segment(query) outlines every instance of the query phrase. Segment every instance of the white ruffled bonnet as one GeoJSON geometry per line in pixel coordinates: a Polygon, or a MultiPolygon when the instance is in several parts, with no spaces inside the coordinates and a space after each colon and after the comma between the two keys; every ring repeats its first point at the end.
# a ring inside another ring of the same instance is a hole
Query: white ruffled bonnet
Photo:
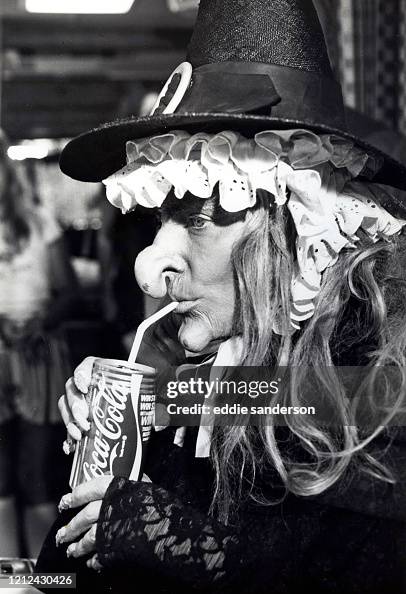
{"type": "Polygon", "coordinates": [[[292,216],[297,232],[296,247],[297,259],[291,285],[291,324],[298,330],[300,322],[313,316],[323,271],[334,264],[342,248],[355,248],[358,240],[357,232],[360,228],[375,242],[400,232],[406,221],[394,218],[379,204],[393,191],[389,187],[371,183],[354,181],[362,171],[363,177],[373,176],[382,164],[349,141],[331,134],[319,135],[307,130],[263,131],[248,139],[237,132],[227,131],[215,134],[200,133],[192,135],[184,131],[176,130],[157,136],[127,142],[127,165],[103,181],[109,201],[124,212],[130,211],[138,204],[148,208],[160,207],[172,188],[177,199],[183,199],[188,192],[204,199],[210,198],[218,183],[220,205],[225,211],[236,212],[255,206],[257,189],[262,189],[272,194],[277,205],[286,204],[292,216]]]}

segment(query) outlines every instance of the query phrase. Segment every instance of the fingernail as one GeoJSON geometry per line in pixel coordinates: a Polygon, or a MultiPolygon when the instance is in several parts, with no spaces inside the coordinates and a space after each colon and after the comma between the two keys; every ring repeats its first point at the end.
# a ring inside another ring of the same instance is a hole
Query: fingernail
{"type": "Polygon", "coordinates": [[[64,542],[64,538],[66,534],[66,527],[62,527],[56,534],[56,545],[59,546],[59,544],[63,543],[64,542]]]}
{"type": "Polygon", "coordinates": [[[72,545],[69,545],[66,551],[66,555],[68,558],[72,556],[74,556],[74,554],[76,546],[75,544],[70,544],[72,545]]]}
{"type": "Polygon", "coordinates": [[[72,504],[72,495],[70,492],[62,497],[58,506],[59,512],[66,510],[70,508],[72,504]]]}
{"type": "Polygon", "coordinates": [[[63,445],[62,447],[65,454],[65,455],[69,455],[74,452],[75,448],[75,444],[73,439],[69,436],[63,443],[63,445]]]}

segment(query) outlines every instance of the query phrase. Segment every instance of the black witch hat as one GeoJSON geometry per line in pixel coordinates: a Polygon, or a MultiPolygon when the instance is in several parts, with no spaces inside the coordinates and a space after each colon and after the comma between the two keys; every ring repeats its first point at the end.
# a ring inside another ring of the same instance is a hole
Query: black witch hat
{"type": "MultiPolygon", "coordinates": [[[[151,117],[132,117],[105,124],[72,140],[63,151],[60,162],[61,170],[73,178],[85,181],[100,181],[126,165],[125,143],[129,140],[147,137],[176,129],[183,129],[192,133],[200,131],[213,132],[224,130],[236,130],[249,137],[260,131],[303,128],[322,133],[331,133],[351,140],[381,161],[382,165],[373,178],[375,182],[406,189],[406,168],[395,160],[350,133],[346,126],[341,88],[333,77],[322,30],[312,0],[201,0],[195,28],[188,50],[188,62],[184,63],[169,77],[151,117]]],[[[406,215],[406,207],[399,203],[391,209],[393,213],[406,215]]]]}

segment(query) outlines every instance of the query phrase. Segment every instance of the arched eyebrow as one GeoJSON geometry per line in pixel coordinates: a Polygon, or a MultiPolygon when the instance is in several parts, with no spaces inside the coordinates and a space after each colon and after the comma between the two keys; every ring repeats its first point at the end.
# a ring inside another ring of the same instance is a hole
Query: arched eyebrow
{"type": "Polygon", "coordinates": [[[234,212],[229,212],[222,209],[219,203],[218,195],[214,194],[211,198],[205,199],[199,198],[189,194],[182,199],[177,199],[172,193],[164,202],[159,210],[162,222],[170,219],[178,222],[184,224],[190,216],[194,215],[201,214],[211,217],[218,226],[226,226],[245,219],[246,214],[246,210],[234,212]]]}
{"type": "Polygon", "coordinates": [[[162,205],[159,210],[163,219],[172,218],[176,219],[188,217],[194,214],[201,213],[209,216],[214,217],[217,210],[217,204],[218,200],[216,196],[208,199],[204,199],[189,195],[182,199],[178,199],[173,196],[169,196],[162,205]]]}

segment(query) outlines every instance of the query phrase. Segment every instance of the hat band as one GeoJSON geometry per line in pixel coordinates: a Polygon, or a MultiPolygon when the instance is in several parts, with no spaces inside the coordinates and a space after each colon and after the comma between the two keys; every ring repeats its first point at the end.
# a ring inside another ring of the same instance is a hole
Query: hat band
{"type": "Polygon", "coordinates": [[[321,121],[328,125],[342,129],[346,127],[341,87],[334,79],[316,73],[288,67],[254,62],[227,62],[205,64],[193,70],[192,83],[186,92],[176,112],[177,114],[196,113],[214,113],[219,112],[266,115],[292,120],[321,121]]]}
{"type": "Polygon", "coordinates": [[[272,80],[269,65],[258,63],[223,62],[201,66],[193,70],[192,81],[192,87],[186,93],[177,112],[200,111],[238,113],[260,113],[270,116],[273,106],[280,102],[281,98],[276,90],[272,80]]]}

